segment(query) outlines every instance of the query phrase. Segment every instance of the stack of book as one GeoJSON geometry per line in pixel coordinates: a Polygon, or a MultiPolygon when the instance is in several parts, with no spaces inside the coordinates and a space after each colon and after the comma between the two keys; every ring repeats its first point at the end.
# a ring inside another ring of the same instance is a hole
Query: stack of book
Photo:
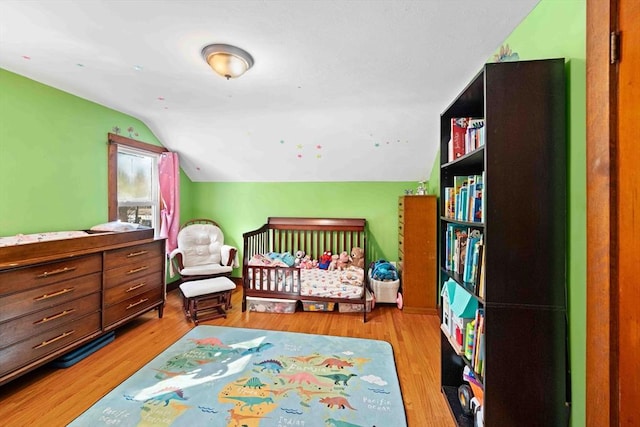
{"type": "Polygon", "coordinates": [[[480,230],[463,226],[456,224],[447,224],[445,243],[446,263],[446,269],[459,274],[464,282],[474,283],[478,283],[481,273],[484,246],[483,243],[483,235],[480,230]]]}
{"type": "Polygon", "coordinates": [[[445,209],[445,217],[458,220],[472,222],[484,222],[483,198],[484,192],[484,174],[482,175],[455,176],[453,180],[453,187],[444,187],[445,209]]]}
{"type": "Polygon", "coordinates": [[[450,139],[448,145],[448,161],[452,161],[484,145],[485,141],[485,121],[481,118],[471,118],[466,117],[462,118],[452,118],[451,122],[450,139]]]}
{"type": "Polygon", "coordinates": [[[485,337],[484,330],[484,309],[480,308],[476,312],[474,320],[468,323],[466,328],[464,348],[464,356],[466,357],[474,371],[482,377],[484,377],[484,359],[485,355],[484,344],[485,337]]]}

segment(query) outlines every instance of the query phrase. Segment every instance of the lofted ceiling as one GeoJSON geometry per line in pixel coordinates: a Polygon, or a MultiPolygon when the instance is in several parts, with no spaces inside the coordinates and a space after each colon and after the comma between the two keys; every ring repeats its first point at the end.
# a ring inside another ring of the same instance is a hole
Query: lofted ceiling
{"type": "Polygon", "coordinates": [[[179,153],[181,166],[193,181],[277,182],[286,181],[417,181],[427,179],[438,149],[439,115],[514,29],[535,6],[538,0],[323,0],[252,1],[142,0],[0,0],[0,67],[141,119],[167,148],[179,153]],[[243,48],[253,56],[256,64],[243,77],[228,81],[214,73],[200,56],[203,46],[213,43],[227,43],[243,48]]]}

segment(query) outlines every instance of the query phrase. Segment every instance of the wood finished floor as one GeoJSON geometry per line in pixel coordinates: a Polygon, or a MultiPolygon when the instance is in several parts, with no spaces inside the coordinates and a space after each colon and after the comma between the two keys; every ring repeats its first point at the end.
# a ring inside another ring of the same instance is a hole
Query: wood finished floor
{"type": "MultiPolygon", "coordinates": [[[[49,427],[64,426],[192,328],[193,324],[186,320],[181,310],[181,301],[177,291],[171,291],[168,296],[163,319],[158,319],[155,311],[146,314],[117,330],[115,341],[73,366],[65,369],[42,367],[0,387],[0,426],[45,426],[49,427]]],[[[439,347],[439,321],[437,316],[405,313],[391,305],[378,305],[370,315],[366,324],[362,324],[362,313],[338,313],[298,312],[291,314],[241,313],[241,289],[233,292],[233,306],[226,319],[216,319],[200,323],[213,325],[277,330],[385,340],[392,344],[409,427],[447,427],[455,426],[439,389],[440,352],[439,347]]]]}

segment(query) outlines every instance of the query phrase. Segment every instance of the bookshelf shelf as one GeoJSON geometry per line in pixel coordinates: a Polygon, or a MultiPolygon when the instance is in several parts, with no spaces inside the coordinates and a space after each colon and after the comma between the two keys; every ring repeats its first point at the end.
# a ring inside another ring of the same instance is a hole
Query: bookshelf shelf
{"type": "Polygon", "coordinates": [[[441,387],[454,419],[459,426],[474,425],[474,418],[463,414],[457,395],[465,367],[481,371],[476,374],[483,387],[484,425],[567,425],[570,398],[568,387],[566,305],[566,163],[565,64],[563,59],[486,64],[440,116],[440,210],[439,281],[443,297],[441,317],[445,324],[441,329],[441,387]],[[480,147],[472,138],[478,127],[483,127],[480,147]],[[479,218],[474,211],[479,206],[483,223],[453,218],[479,218]],[[464,346],[459,346],[454,337],[464,336],[464,346]]]}

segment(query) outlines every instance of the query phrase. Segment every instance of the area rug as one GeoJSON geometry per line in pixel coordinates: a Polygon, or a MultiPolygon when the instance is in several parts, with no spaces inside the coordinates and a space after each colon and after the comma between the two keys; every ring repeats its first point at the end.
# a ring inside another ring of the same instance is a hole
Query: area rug
{"type": "Polygon", "coordinates": [[[197,326],[74,420],[69,426],[228,426],[238,427],[277,426],[327,426],[331,427],[376,426],[406,426],[406,418],[391,346],[385,341],[203,325],[197,326]]]}

